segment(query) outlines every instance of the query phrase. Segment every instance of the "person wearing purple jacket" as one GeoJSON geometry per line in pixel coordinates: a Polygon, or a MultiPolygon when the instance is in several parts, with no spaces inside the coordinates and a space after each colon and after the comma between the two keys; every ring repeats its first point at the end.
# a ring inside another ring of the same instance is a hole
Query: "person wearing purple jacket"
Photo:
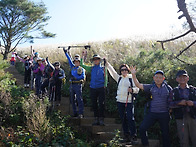
{"type": "Polygon", "coordinates": [[[31,71],[32,63],[32,59],[30,59],[28,55],[26,55],[22,58],[16,53],[15,52],[16,57],[22,62],[24,63],[25,70],[24,77],[24,86],[25,88],[29,88],[29,86],[31,78],[31,71]]]}
{"type": "Polygon", "coordinates": [[[151,84],[143,84],[138,81],[136,77],[136,67],[131,66],[130,69],[131,69],[132,77],[133,80],[136,86],[140,89],[145,91],[146,92],[150,93],[152,97],[151,96],[150,106],[148,114],[144,117],[144,119],[141,124],[139,130],[141,138],[142,145],[147,147],[149,144],[147,136],[147,130],[157,122],[159,123],[161,129],[162,137],[163,147],[170,147],[169,127],[170,116],[169,115],[169,94],[172,89],[171,86],[167,85],[166,81],[165,83],[165,79],[164,72],[161,70],[159,70],[154,73],[153,80],[154,82],[151,84]]]}
{"type": "Polygon", "coordinates": [[[45,67],[44,66],[42,63],[42,58],[37,58],[37,62],[34,66],[33,71],[35,75],[35,84],[36,90],[36,94],[38,97],[41,91],[41,84],[43,72],[45,67]]]}

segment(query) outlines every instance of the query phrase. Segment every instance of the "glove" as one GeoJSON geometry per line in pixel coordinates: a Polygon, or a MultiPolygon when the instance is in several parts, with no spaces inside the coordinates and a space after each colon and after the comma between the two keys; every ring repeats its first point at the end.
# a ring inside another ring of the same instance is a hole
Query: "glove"
{"type": "Polygon", "coordinates": [[[48,61],[48,57],[46,57],[46,61],[48,61]]]}
{"type": "Polygon", "coordinates": [[[19,56],[17,55],[19,54],[15,53],[16,56],[19,56]]]}
{"type": "Polygon", "coordinates": [[[83,68],[79,66],[77,70],[77,74],[81,75],[83,71],[82,69],[83,68]]]}
{"type": "Polygon", "coordinates": [[[64,47],[63,50],[66,54],[67,52],[67,51],[64,47]]]}

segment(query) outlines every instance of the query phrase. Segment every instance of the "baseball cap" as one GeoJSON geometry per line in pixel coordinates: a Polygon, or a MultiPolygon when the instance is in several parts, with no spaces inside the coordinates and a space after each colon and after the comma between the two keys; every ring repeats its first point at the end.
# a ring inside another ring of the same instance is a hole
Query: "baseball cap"
{"type": "Polygon", "coordinates": [[[188,74],[186,70],[179,70],[176,75],[176,77],[178,77],[182,75],[188,76],[188,74]]]}
{"type": "Polygon", "coordinates": [[[165,75],[163,74],[165,73],[161,70],[157,70],[154,74],[154,75],[159,74],[165,75]]]}

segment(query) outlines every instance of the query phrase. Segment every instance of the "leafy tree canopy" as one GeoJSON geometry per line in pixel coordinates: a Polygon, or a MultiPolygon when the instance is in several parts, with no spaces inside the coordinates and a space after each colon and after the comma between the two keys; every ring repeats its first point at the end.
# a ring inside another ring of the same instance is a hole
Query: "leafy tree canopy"
{"type": "Polygon", "coordinates": [[[38,39],[49,37],[55,37],[55,34],[50,33],[45,31],[43,27],[47,25],[47,21],[51,18],[47,15],[47,9],[43,2],[37,4],[31,1],[27,0],[0,0],[0,36],[3,42],[5,50],[3,54],[4,55],[4,59],[8,59],[7,58],[8,53],[13,51],[19,43],[23,43],[27,41],[33,42],[34,37],[35,38],[40,38],[38,39]],[[32,35],[31,36],[32,32],[38,32],[37,35],[32,35]],[[11,48],[11,46],[13,43],[15,47],[11,48]]]}

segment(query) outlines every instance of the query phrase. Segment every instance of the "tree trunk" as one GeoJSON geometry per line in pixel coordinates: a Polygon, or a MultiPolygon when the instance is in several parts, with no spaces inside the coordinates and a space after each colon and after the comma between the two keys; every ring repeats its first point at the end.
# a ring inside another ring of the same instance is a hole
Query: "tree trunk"
{"type": "Polygon", "coordinates": [[[8,52],[6,50],[3,54],[3,60],[7,60],[8,58],[8,52]]]}
{"type": "Polygon", "coordinates": [[[5,46],[5,52],[3,54],[3,60],[7,60],[8,59],[8,55],[10,48],[10,46],[5,46]]]}

